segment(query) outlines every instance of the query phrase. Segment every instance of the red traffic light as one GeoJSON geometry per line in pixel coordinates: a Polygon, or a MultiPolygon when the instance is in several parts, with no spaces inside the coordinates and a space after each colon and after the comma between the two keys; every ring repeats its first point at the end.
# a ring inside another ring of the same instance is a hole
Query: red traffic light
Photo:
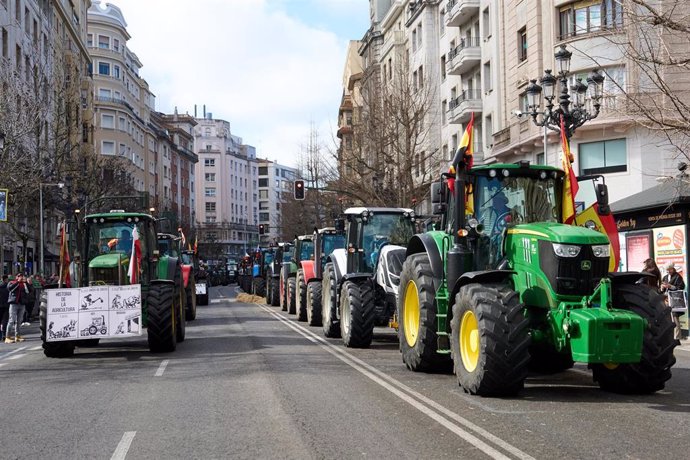
{"type": "Polygon", "coordinates": [[[305,198],[305,194],[304,181],[302,180],[296,180],[294,183],[294,198],[297,200],[304,200],[305,198]]]}

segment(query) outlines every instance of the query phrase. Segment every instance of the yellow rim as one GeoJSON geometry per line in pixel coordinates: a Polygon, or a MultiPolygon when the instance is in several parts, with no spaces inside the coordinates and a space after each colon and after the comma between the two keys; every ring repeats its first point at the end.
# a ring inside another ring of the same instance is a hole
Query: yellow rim
{"type": "Polygon", "coordinates": [[[460,353],[463,364],[465,368],[468,372],[473,372],[476,368],[479,360],[480,348],[479,332],[477,319],[472,311],[466,311],[462,316],[459,334],[460,353]]]}
{"type": "Polygon", "coordinates": [[[604,366],[605,367],[610,370],[614,370],[620,365],[617,363],[608,362],[603,364],[604,366]]]}
{"type": "Polygon", "coordinates": [[[420,318],[420,314],[419,299],[417,287],[414,281],[410,280],[407,284],[405,292],[403,317],[404,331],[406,342],[410,347],[414,347],[418,337],[420,318]]]}

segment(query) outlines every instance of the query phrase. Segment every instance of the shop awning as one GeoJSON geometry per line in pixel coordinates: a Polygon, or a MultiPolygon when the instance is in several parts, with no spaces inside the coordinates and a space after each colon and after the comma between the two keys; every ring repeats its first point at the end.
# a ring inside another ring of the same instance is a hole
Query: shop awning
{"type": "Polygon", "coordinates": [[[638,210],[654,208],[676,204],[690,204],[690,182],[686,179],[674,178],[670,178],[653,187],[610,204],[611,210],[615,214],[638,210]]]}

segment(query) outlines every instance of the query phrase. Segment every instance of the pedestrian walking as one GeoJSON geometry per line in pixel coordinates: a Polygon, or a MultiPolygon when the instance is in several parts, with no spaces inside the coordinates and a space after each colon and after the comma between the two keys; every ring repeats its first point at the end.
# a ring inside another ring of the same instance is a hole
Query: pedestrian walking
{"type": "Polygon", "coordinates": [[[9,304],[8,275],[4,274],[2,276],[2,281],[0,284],[0,342],[4,341],[6,328],[9,315],[9,304]]]}
{"type": "Polygon", "coordinates": [[[674,263],[669,263],[666,267],[667,274],[663,277],[661,285],[662,292],[668,293],[669,304],[673,310],[671,311],[672,319],[675,325],[674,334],[674,339],[679,340],[681,339],[681,329],[680,318],[684,313],[684,309],[686,306],[684,293],[685,287],[685,283],[682,276],[677,271],[674,263]],[[682,308],[673,307],[672,297],[679,302],[682,302],[682,308]]]}
{"type": "Polygon", "coordinates": [[[21,320],[23,316],[25,308],[25,304],[28,300],[29,296],[29,286],[24,276],[21,272],[16,275],[15,279],[8,283],[9,299],[9,318],[6,330],[5,343],[12,343],[25,341],[20,335],[21,327],[21,320]],[[15,337],[11,338],[13,329],[15,337]]]}

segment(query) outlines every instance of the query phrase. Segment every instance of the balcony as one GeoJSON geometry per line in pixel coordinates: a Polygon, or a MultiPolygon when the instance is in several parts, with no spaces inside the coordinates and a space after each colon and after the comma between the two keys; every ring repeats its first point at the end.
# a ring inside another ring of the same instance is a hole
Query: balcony
{"type": "Polygon", "coordinates": [[[446,73],[452,75],[460,75],[466,72],[472,68],[480,64],[481,60],[480,38],[477,37],[459,39],[461,43],[447,53],[446,73]]]}
{"type": "Polygon", "coordinates": [[[468,22],[473,16],[477,15],[480,7],[480,0],[450,0],[447,5],[446,22],[447,26],[456,27],[468,22]]]}
{"type": "Polygon", "coordinates": [[[482,106],[481,91],[477,89],[473,89],[471,90],[463,90],[459,96],[449,101],[448,119],[449,123],[456,124],[460,124],[468,122],[472,113],[482,113],[482,106]]]}

